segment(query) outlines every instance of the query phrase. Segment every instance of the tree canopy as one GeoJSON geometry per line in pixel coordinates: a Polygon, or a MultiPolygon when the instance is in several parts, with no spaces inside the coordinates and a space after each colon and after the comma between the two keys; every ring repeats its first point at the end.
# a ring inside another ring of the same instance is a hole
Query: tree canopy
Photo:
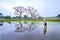
{"type": "Polygon", "coordinates": [[[0,13],[1,16],[3,14],[1,13],[0,13]]]}
{"type": "Polygon", "coordinates": [[[60,14],[58,14],[57,17],[60,17],[60,14]]]}
{"type": "MultiPolygon", "coordinates": [[[[13,9],[15,10],[15,14],[20,16],[21,18],[22,13],[26,12],[31,15],[31,19],[33,19],[37,16],[34,14],[38,14],[37,13],[35,13],[39,11],[37,10],[33,7],[28,7],[26,8],[22,6],[18,6],[20,7],[14,7],[13,9]]],[[[25,15],[24,17],[26,18],[28,16],[25,15]]]]}
{"type": "Polygon", "coordinates": [[[9,16],[5,16],[5,19],[11,19],[11,17],[9,16]]]}

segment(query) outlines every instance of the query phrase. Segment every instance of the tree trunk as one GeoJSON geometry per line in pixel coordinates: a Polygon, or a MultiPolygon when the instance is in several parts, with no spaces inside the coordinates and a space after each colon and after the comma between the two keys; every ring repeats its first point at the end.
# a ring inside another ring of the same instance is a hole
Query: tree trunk
{"type": "Polygon", "coordinates": [[[20,18],[21,21],[21,17],[22,13],[21,12],[19,16],[20,18]]]}
{"type": "Polygon", "coordinates": [[[33,14],[31,14],[31,18],[33,21],[33,14]]]}
{"type": "Polygon", "coordinates": [[[34,19],[34,14],[31,14],[31,19],[34,20],[35,18],[34,19]]]}

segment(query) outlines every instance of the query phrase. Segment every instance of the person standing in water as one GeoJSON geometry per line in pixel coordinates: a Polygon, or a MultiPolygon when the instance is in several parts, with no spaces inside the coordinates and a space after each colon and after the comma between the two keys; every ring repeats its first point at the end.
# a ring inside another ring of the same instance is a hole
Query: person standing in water
{"type": "Polygon", "coordinates": [[[44,25],[44,27],[47,27],[47,24],[46,19],[43,19],[44,25]]]}
{"type": "Polygon", "coordinates": [[[44,34],[46,34],[47,28],[47,24],[46,19],[43,19],[44,26],[43,33],[44,34]]]}

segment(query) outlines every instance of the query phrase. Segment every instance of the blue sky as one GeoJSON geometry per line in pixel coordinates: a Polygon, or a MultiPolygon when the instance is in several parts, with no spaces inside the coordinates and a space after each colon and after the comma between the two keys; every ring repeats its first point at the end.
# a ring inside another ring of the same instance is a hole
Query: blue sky
{"type": "Polygon", "coordinates": [[[40,15],[44,17],[56,16],[57,15],[60,13],[60,0],[0,0],[0,12],[4,14],[2,15],[6,15],[4,16],[9,15],[10,15],[11,12],[11,16],[14,16],[14,12],[13,7],[20,6],[29,7],[27,6],[35,7],[33,8],[38,9],[40,15]]]}

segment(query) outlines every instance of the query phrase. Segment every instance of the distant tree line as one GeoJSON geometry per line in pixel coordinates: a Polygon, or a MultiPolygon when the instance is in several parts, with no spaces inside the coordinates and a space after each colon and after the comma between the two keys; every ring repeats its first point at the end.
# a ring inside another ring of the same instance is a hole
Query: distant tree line
{"type": "MultiPolygon", "coordinates": [[[[11,19],[11,16],[3,16],[2,12],[1,14],[0,12],[0,18],[7,19],[11,19]]],[[[29,17],[26,15],[25,14],[23,18],[25,19],[29,18],[31,17],[29,17]]],[[[12,17],[13,19],[17,19],[18,18],[19,19],[21,17],[17,16],[16,17],[12,17]]],[[[43,17],[39,16],[38,19],[41,19],[43,17]]]]}
{"type": "Polygon", "coordinates": [[[4,16],[5,19],[11,19],[11,17],[9,16],[4,16]]]}
{"type": "Polygon", "coordinates": [[[9,16],[3,16],[2,12],[1,14],[0,12],[0,19],[11,19],[11,17],[9,16]]]}

